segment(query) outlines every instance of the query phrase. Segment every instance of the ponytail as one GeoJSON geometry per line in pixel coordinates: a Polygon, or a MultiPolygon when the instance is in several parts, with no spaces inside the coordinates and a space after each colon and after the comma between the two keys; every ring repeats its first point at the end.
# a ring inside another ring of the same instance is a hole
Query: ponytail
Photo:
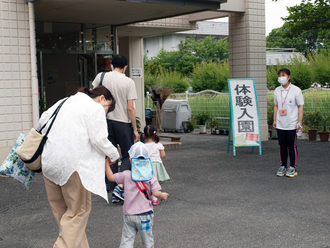
{"type": "Polygon", "coordinates": [[[147,125],[144,129],[144,131],[141,136],[143,135],[144,136],[143,139],[144,141],[144,137],[148,139],[149,138],[155,137],[154,138],[154,142],[157,143],[160,141],[158,134],[157,136],[157,131],[156,127],[155,127],[152,125],[147,125]]]}
{"type": "Polygon", "coordinates": [[[144,143],[145,143],[145,136],[143,131],[140,135],[140,141],[144,143]]]}

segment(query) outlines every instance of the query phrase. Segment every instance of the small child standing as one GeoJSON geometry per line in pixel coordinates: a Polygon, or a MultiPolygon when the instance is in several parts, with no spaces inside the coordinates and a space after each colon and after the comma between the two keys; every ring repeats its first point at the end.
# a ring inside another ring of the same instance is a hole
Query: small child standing
{"type": "MultiPolygon", "coordinates": [[[[108,157],[105,164],[106,175],[109,181],[124,185],[125,189],[125,199],[123,207],[124,222],[120,247],[121,248],[133,247],[135,239],[137,233],[140,233],[143,243],[146,248],[154,248],[154,239],[152,229],[154,221],[153,206],[151,200],[147,197],[152,194],[152,195],[165,201],[167,200],[168,194],[160,191],[161,187],[155,176],[152,175],[151,170],[149,177],[151,180],[143,182],[142,187],[140,182],[133,181],[131,175],[131,171],[127,170],[119,173],[113,174],[110,166],[111,162],[108,157]]],[[[150,156],[148,148],[141,142],[137,142],[129,149],[130,160],[134,158],[141,160],[148,160],[150,166],[150,156]]],[[[134,166],[132,162],[130,166],[134,166]]]]}
{"type": "MultiPolygon", "coordinates": [[[[152,163],[153,171],[154,176],[155,176],[160,184],[161,184],[169,180],[170,180],[170,178],[164,166],[162,161],[165,157],[165,153],[164,146],[159,142],[159,138],[157,134],[157,129],[152,125],[148,125],[144,128],[144,132],[141,134],[140,139],[141,141],[146,143],[147,148],[149,149],[150,155],[150,159],[152,163]]],[[[152,196],[153,200],[152,201],[153,205],[157,205],[160,203],[157,197],[152,196]]]]}

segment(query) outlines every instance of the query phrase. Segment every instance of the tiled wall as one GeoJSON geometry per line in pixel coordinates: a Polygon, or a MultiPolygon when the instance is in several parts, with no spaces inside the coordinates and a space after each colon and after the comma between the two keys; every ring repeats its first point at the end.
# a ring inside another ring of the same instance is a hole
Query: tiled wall
{"type": "Polygon", "coordinates": [[[246,9],[245,13],[232,13],[229,18],[229,29],[230,67],[230,78],[254,78],[255,81],[258,99],[261,134],[261,140],[268,140],[267,113],[267,85],[266,62],[266,47],[265,24],[265,0],[246,0],[245,5],[246,9]]]}
{"type": "Polygon", "coordinates": [[[30,49],[28,12],[28,6],[25,0],[1,0],[0,11],[0,162],[2,163],[8,154],[14,144],[20,133],[27,134],[28,130],[32,127],[31,88],[30,49]]]}

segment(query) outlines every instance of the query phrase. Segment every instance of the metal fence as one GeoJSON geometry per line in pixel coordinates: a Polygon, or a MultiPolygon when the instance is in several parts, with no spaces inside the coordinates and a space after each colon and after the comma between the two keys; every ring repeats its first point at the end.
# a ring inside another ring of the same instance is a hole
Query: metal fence
{"type": "MultiPolygon", "coordinates": [[[[229,93],[224,93],[218,92],[211,90],[207,90],[196,93],[179,93],[172,94],[167,98],[178,100],[187,100],[191,108],[192,113],[191,113],[193,117],[202,112],[207,112],[213,117],[229,117],[229,93]]],[[[324,114],[330,114],[330,89],[324,88],[311,88],[303,91],[304,101],[304,112],[312,110],[318,109],[324,114]]],[[[267,94],[267,101],[268,105],[273,104],[274,100],[274,91],[269,91],[267,94]]],[[[221,120],[220,126],[229,126],[228,120],[221,120]]],[[[147,94],[146,101],[146,108],[148,99],[150,99],[149,106],[152,108],[152,101],[150,98],[150,94],[147,94]]]]}

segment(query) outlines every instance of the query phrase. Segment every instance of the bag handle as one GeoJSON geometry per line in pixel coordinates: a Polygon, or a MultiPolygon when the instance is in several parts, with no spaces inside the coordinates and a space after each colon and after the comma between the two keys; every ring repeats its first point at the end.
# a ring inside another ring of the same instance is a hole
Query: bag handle
{"type": "Polygon", "coordinates": [[[63,100],[56,109],[51,116],[38,132],[41,134],[41,132],[45,126],[46,126],[50,119],[52,119],[52,121],[45,135],[43,136],[47,136],[55,120],[60,109],[64,103],[68,98],[67,98],[63,100]]]}
{"type": "Polygon", "coordinates": [[[102,85],[103,80],[105,73],[106,72],[102,72],[100,81],[99,86],[102,85]]]}

